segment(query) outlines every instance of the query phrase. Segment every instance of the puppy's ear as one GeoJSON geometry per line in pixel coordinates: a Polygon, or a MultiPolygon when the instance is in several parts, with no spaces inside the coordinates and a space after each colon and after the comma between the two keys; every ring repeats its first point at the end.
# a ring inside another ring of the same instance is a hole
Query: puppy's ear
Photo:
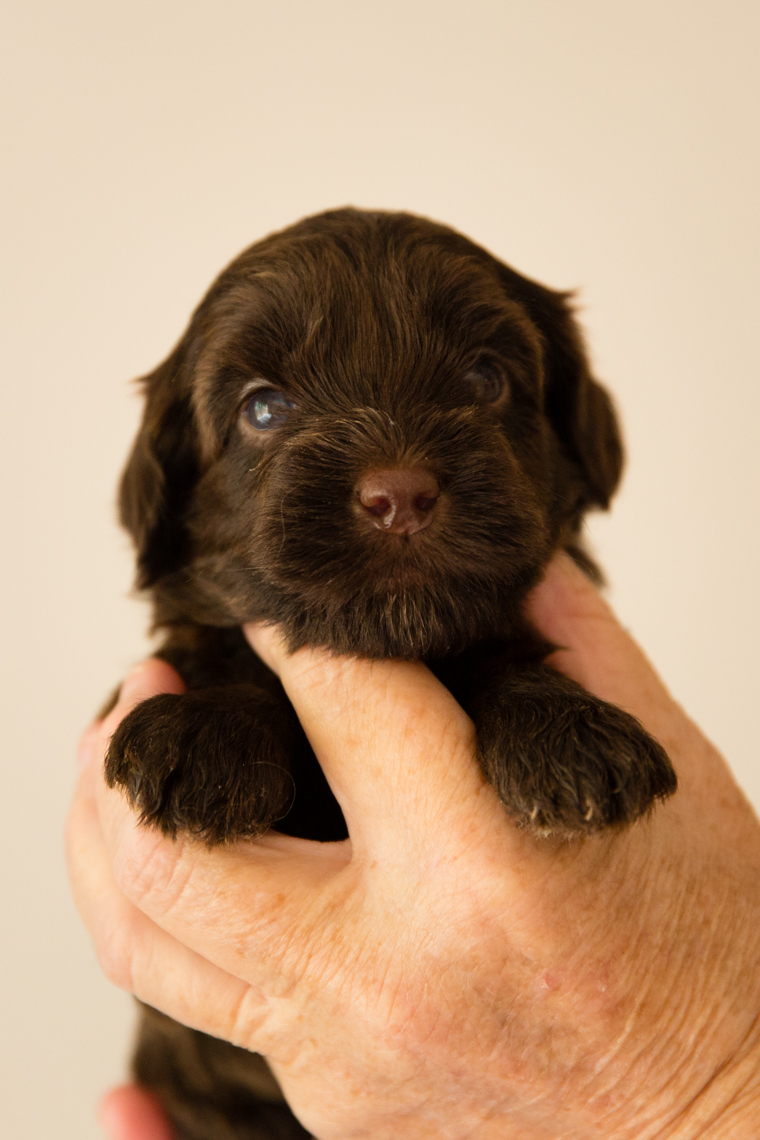
{"type": "Polygon", "coordinates": [[[609,395],[591,374],[581,334],[572,312],[568,294],[553,291],[519,276],[507,267],[501,266],[502,277],[511,296],[518,296],[541,333],[544,344],[545,386],[545,409],[551,425],[567,456],[580,471],[585,493],[581,507],[595,506],[606,508],[619,482],[622,471],[624,454],[617,418],[609,395]]]}
{"type": "Polygon", "coordinates": [[[131,534],[137,550],[137,586],[143,590],[181,566],[187,554],[188,538],[185,523],[186,508],[198,475],[196,432],[185,370],[185,345],[182,341],[167,360],[141,381],[146,393],[146,404],[142,423],[121,480],[119,502],[121,522],[131,534]]]}

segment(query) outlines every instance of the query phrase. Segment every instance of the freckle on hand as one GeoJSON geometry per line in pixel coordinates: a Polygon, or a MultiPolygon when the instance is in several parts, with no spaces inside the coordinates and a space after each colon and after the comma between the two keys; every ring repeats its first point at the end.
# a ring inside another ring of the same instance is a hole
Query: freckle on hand
{"type": "Polygon", "coordinates": [[[548,970],[544,970],[536,979],[536,983],[539,988],[544,990],[551,991],[556,990],[561,983],[561,976],[548,970]]]}

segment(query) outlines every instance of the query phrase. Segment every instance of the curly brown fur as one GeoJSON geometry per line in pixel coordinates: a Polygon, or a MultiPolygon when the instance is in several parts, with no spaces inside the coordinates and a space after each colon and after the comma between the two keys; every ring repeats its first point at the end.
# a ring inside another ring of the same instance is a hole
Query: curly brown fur
{"type": "MultiPolygon", "coordinates": [[[[158,697],[132,711],[113,738],[106,767],[108,781],[124,787],[145,821],[172,835],[184,830],[214,844],[260,833],[274,824],[287,833],[323,840],[344,838],[344,820],[278,682],[248,649],[238,626],[249,619],[277,622],[292,646],[323,645],[338,653],[426,660],[476,721],[481,766],[513,819],[537,833],[579,836],[633,821],[676,788],[674,773],[662,749],[633,718],[588,694],[541,664],[549,649],[520,616],[526,593],[559,547],[596,574],[578,536],[586,509],[607,506],[620,478],[622,452],[615,415],[605,390],[593,379],[567,297],[524,278],[461,235],[411,215],[339,210],[308,219],[249,248],[218,277],[170,357],[145,380],[146,413],[122,482],[121,513],[138,549],[138,585],[152,594],[156,627],[166,632],[161,654],[179,669],[190,689],[185,696],[158,697]]],[[[183,1137],[304,1136],[294,1118],[260,1116],[230,1107],[236,1094],[218,1084],[230,1048],[151,1022],[138,1052],[138,1077],[162,1095],[183,1137]]]]}

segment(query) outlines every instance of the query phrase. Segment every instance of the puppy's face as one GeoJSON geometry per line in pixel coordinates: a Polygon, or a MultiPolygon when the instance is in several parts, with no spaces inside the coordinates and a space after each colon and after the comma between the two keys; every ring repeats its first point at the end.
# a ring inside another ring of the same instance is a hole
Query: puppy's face
{"type": "Polygon", "coordinates": [[[591,377],[564,297],[525,280],[452,231],[417,218],[346,210],[310,219],[249,249],[221,275],[197,311],[184,338],[167,362],[147,379],[147,415],[122,484],[122,515],[138,542],[142,585],[154,588],[159,623],[188,619],[221,626],[261,617],[283,623],[292,645],[313,643],[370,656],[445,657],[481,639],[510,634],[523,596],[559,542],[571,541],[584,507],[606,504],[620,473],[620,447],[608,399],[591,377]]]}

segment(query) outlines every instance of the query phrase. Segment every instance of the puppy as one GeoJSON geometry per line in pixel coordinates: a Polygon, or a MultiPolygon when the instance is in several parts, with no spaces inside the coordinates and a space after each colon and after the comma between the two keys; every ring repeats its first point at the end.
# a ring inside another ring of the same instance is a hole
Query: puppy
{"type": "MultiPolygon", "coordinates": [[[[108,783],[123,787],[144,821],[171,836],[183,831],[212,844],[259,835],[269,827],[319,841],[345,838],[345,821],[278,682],[246,645],[239,625],[254,619],[279,624],[291,649],[309,644],[352,655],[423,659],[455,695],[477,725],[478,760],[513,821],[537,835],[583,836],[634,820],[676,789],[674,772],[661,747],[630,717],[543,665],[551,648],[526,624],[521,605],[555,551],[566,548],[592,575],[597,572],[578,539],[585,510],[607,507],[621,475],[622,449],[611,400],[592,376],[566,296],[527,280],[451,229],[412,216],[345,209],[310,218],[245,250],[214,282],[171,356],[144,380],[147,410],[121,486],[121,516],[138,549],[138,585],[153,597],[155,624],[166,635],[160,654],[183,674],[189,692],[147,700],[122,721],[105,763],[108,783]]],[[[305,1136],[261,1059],[179,1026],[153,1011],[147,1013],[136,1061],[137,1078],[161,1096],[181,1137],[196,1140],[305,1136]]]]}

